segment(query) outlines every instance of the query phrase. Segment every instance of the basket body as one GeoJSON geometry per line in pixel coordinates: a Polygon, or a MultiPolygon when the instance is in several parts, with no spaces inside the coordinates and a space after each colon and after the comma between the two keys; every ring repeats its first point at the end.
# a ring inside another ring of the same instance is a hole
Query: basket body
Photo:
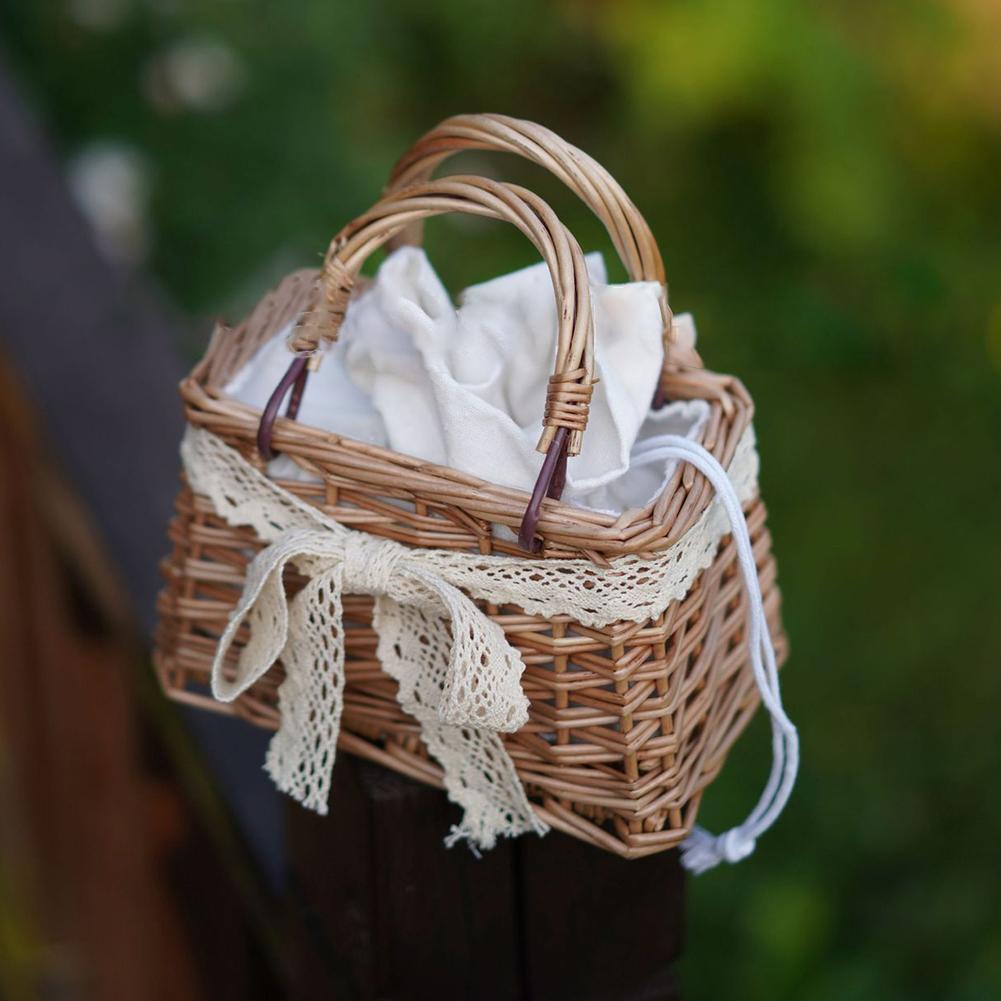
{"type": "MultiPolygon", "coordinates": [[[[528,725],[504,737],[505,745],[536,809],[550,825],[627,858],[675,847],[693,826],[702,792],[721,769],[727,752],[757,707],[757,695],[744,641],[745,599],[729,536],[683,600],[672,603],[658,619],[587,628],[568,616],[545,619],[512,606],[478,606],[498,623],[527,666],[522,681],[531,706],[528,725]]],[[[525,496],[397,454],[284,421],[279,449],[321,478],[315,483],[281,481],[281,485],[345,525],[412,546],[519,555],[516,545],[497,540],[495,524],[511,526],[525,496]]],[[[208,695],[208,679],[216,645],[243,588],[246,565],[263,544],[250,529],[233,528],[215,513],[209,501],[182,485],[170,530],[171,552],[165,561],[155,659],[160,682],[170,697],[276,729],[280,663],[234,703],[222,705],[208,695]]],[[[371,621],[371,598],[345,596],[346,679],[339,747],[430,784],[441,785],[441,770],[425,751],[418,726],[396,702],[396,683],[380,668],[371,621]]],[[[265,299],[241,327],[219,330],[205,357],[181,387],[189,422],[209,429],[260,466],[254,442],[259,412],[221,397],[220,389],[260,345],[299,313],[312,285],[310,273],[296,273],[265,299]]],[[[630,553],[650,555],[673,543],[696,522],[713,498],[706,482],[683,466],[658,500],[645,509],[614,518],[553,504],[556,513],[542,523],[546,558],[588,557],[602,563],[630,553]]],[[[702,442],[725,466],[751,418],[751,401],[737,380],[718,378],[719,391],[702,442]]],[[[757,498],[745,507],[770,628],[778,659],[786,657],[773,559],[763,504],[757,498]]]]}

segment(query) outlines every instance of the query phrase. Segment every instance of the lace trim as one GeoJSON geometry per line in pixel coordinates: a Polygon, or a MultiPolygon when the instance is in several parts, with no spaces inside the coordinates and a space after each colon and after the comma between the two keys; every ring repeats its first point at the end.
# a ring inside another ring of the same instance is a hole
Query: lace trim
{"type": "MultiPolygon", "coordinates": [[[[660,615],[670,603],[685,596],[698,574],[712,562],[722,537],[730,531],[729,514],[716,499],[684,538],[651,561],[627,556],[606,569],[584,560],[536,560],[412,548],[347,528],[279,487],[211,432],[189,426],[180,450],[189,482],[229,524],[251,526],[268,545],[249,565],[243,594],[221,638],[212,671],[213,694],[231,702],[281,659],[287,676],[279,689],[280,727],[269,748],[265,767],[279,787],[310,808],[325,813],[343,702],[344,658],[343,593],[374,594],[378,655],[386,671],[399,682],[399,704],[420,723],[425,744],[442,765],[447,793],[465,812],[449,841],[464,837],[479,848],[491,848],[498,837],[548,830],[533,810],[498,733],[517,731],[527,720],[528,702],[519,683],[525,664],[494,621],[479,611],[467,595],[496,604],[516,604],[533,615],[570,615],[586,625],[602,626],[617,620],[643,621],[660,615]],[[283,568],[291,563],[309,579],[303,590],[288,602],[282,580],[283,568]],[[235,659],[229,651],[244,623],[250,636],[235,659]]],[[[742,503],[756,494],[758,461],[750,428],[739,442],[728,476],[742,503]]]]}

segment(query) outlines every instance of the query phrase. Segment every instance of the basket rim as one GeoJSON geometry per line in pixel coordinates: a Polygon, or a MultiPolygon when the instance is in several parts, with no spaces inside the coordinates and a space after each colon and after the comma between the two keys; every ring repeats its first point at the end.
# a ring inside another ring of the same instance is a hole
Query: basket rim
{"type": "MultiPolygon", "coordinates": [[[[530,492],[503,486],[443,465],[280,416],[274,423],[274,448],[326,482],[432,504],[439,503],[469,514],[475,522],[501,524],[517,533],[530,492]]],[[[543,503],[537,529],[544,548],[532,558],[588,558],[600,564],[625,555],[651,556],[675,543],[702,515],[712,500],[712,491],[702,475],[680,462],[673,476],[655,498],[642,507],[626,509],[618,515],[592,510],[548,497],[543,503]]],[[[235,327],[218,324],[204,356],[179,385],[188,423],[217,433],[263,471],[266,464],[257,453],[256,435],[262,409],[230,399],[221,388],[263,343],[294,319],[312,290],[315,270],[307,269],[291,273],[262,298],[242,323],[235,327]]],[[[671,371],[665,364],[664,380],[672,399],[709,398],[710,414],[698,440],[726,468],[738,442],[753,417],[753,400],[738,378],[707,371],[671,371]]],[[[529,555],[515,544],[499,544],[495,551],[524,557],[529,555]]],[[[295,481],[277,480],[283,487],[303,486],[295,481]]]]}

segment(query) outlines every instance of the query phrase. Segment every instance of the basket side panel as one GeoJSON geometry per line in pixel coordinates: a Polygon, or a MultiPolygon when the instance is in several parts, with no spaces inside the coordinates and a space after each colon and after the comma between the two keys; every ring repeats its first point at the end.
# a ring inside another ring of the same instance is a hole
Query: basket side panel
{"type": "MultiPolygon", "coordinates": [[[[498,623],[527,666],[522,680],[531,704],[529,723],[519,732],[505,737],[506,745],[539,812],[556,827],[610,851],[633,858],[674,847],[691,829],[703,790],[719,772],[728,751],[756,709],[757,696],[744,642],[745,598],[731,538],[725,538],[712,565],[701,574],[684,600],[674,603],[658,618],[641,624],[620,622],[596,630],[564,616],[550,621],[515,608],[478,605],[498,623]]],[[[241,593],[247,564],[261,545],[251,532],[230,527],[212,511],[208,501],[183,488],[169,534],[174,548],[163,564],[166,583],[160,599],[156,662],[161,684],[171,697],[218,711],[231,712],[263,727],[278,727],[277,690],[282,678],[280,663],[234,703],[222,706],[208,695],[208,678],[216,644],[241,593]]],[[[378,663],[370,597],[345,596],[346,680],[341,747],[429,784],[441,785],[441,771],[422,745],[418,724],[397,705],[395,684],[378,663]]],[[[768,617],[780,663],[785,655],[775,570],[763,504],[758,499],[746,511],[768,617]]],[[[287,585],[293,592],[302,583],[291,577],[287,585]]],[[[230,654],[234,659],[243,639],[239,637],[230,654]]]]}

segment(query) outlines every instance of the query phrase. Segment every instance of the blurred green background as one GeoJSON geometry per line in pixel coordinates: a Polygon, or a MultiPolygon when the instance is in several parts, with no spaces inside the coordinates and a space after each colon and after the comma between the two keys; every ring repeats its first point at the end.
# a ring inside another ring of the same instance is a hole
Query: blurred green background
{"type": "MultiPolygon", "coordinates": [[[[316,262],[332,232],[375,201],[397,155],[436,121],[457,111],[500,111],[546,123],[606,164],[645,213],[662,245],[675,309],[694,312],[707,365],[740,375],[753,393],[792,654],[784,678],[787,704],[802,733],[804,759],[799,787],[785,815],[747,863],[693,881],[684,980],[691,998],[821,1001],[1001,998],[1001,753],[1001,109],[1001,5],[988,0],[804,3],[793,0],[487,2],[376,0],[368,3],[150,0],[4,0],[0,21],[9,57],[56,143],[74,189],[110,254],[151,273],[197,333],[183,349],[195,358],[214,315],[236,319],[282,272],[316,262]]],[[[531,261],[529,245],[506,227],[441,221],[429,226],[429,253],[454,288],[531,261]]],[[[711,826],[733,822],[754,800],[766,769],[767,739],[759,719],[706,799],[703,818],[711,826]]],[[[604,234],[579,204],[546,176],[508,157],[454,161],[533,185],[554,203],[586,249],[609,249],[604,234]]]]}

